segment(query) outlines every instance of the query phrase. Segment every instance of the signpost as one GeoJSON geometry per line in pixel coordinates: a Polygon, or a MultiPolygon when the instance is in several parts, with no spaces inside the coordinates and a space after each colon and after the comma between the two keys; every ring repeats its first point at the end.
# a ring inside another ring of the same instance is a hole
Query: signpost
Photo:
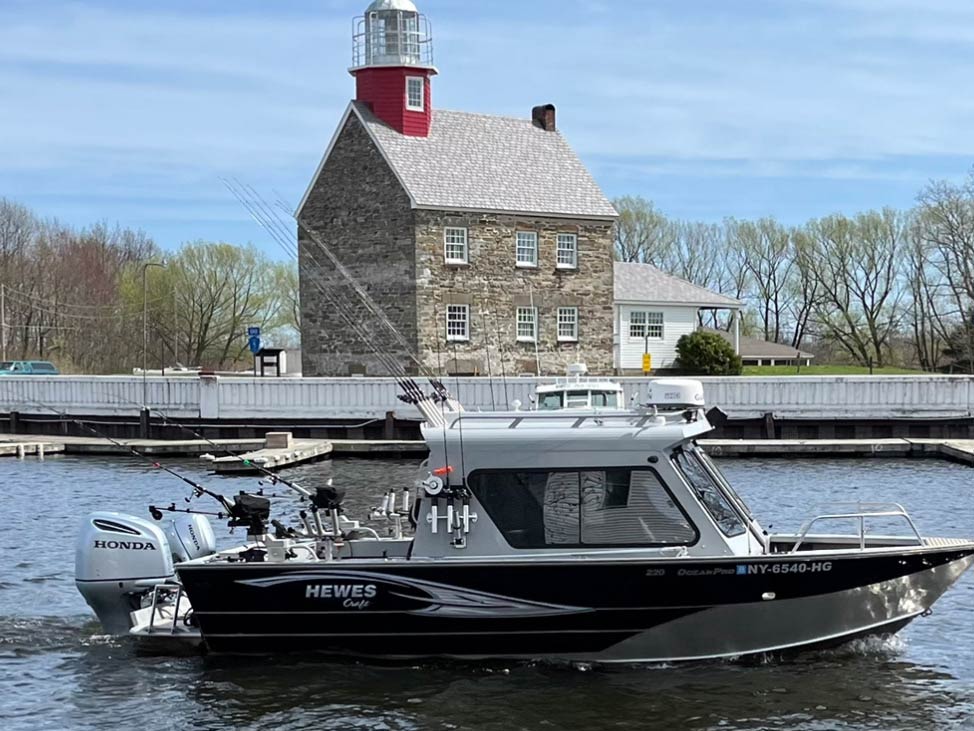
{"type": "Polygon", "coordinates": [[[644,352],[642,359],[642,370],[644,375],[648,375],[652,368],[652,357],[650,353],[644,352]]]}
{"type": "Polygon", "coordinates": [[[261,348],[260,328],[251,326],[247,330],[249,348],[254,357],[254,375],[257,376],[257,362],[256,357],[261,348]]]}

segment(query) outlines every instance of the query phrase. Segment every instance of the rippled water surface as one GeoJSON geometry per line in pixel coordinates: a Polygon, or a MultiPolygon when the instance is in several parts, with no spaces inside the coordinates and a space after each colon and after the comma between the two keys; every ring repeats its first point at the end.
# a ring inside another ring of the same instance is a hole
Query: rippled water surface
{"type": "MultiPolygon", "coordinates": [[[[527,663],[433,663],[388,667],[327,661],[314,657],[247,658],[161,657],[137,653],[130,643],[103,637],[73,585],[73,543],[80,516],[93,509],[115,509],[145,515],[146,504],[181,501],[186,492],[180,482],[138,461],[62,458],[43,460],[0,459],[0,513],[4,521],[0,545],[0,729],[275,729],[654,729],[974,729],[974,576],[967,575],[935,606],[933,616],[917,620],[892,641],[869,641],[787,662],[752,664],[720,662],[664,667],[593,667],[527,663]]],[[[937,461],[794,461],[724,461],[720,464],[761,519],[778,530],[794,530],[816,505],[836,500],[896,500],[906,504],[925,534],[957,536],[974,535],[974,470],[937,461]]],[[[415,462],[347,460],[306,466],[288,473],[312,486],[330,476],[349,490],[349,512],[361,514],[389,484],[413,480],[415,462]]],[[[207,478],[206,484],[226,493],[256,487],[256,478],[207,478]]],[[[173,462],[173,467],[204,476],[200,464],[173,462]]]]}

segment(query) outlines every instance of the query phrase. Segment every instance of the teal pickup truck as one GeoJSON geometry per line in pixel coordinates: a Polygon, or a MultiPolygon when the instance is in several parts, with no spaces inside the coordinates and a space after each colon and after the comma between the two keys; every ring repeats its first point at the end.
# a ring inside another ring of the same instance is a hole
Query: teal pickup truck
{"type": "Polygon", "coordinates": [[[13,375],[59,375],[58,368],[48,361],[2,361],[0,364],[0,376],[13,375]]]}

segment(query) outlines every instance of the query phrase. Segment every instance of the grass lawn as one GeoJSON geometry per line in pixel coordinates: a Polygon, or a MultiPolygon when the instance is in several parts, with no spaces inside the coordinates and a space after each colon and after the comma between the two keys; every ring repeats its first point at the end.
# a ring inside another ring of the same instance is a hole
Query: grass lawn
{"type": "MultiPolygon", "coordinates": [[[[865,367],[852,365],[823,365],[801,366],[800,371],[794,366],[744,366],[742,375],[771,376],[796,375],[869,375],[869,369],[865,367]]],[[[873,374],[880,375],[925,375],[923,371],[891,367],[873,368],[873,374]]]]}

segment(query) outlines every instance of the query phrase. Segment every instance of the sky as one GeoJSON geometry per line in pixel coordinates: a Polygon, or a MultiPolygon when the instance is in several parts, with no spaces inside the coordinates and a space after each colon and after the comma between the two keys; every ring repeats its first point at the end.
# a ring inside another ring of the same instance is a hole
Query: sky
{"type": "MultiPolygon", "coordinates": [[[[771,216],[792,224],[822,215],[890,206],[907,209],[930,180],[965,178],[974,164],[974,2],[966,0],[416,0],[432,24],[435,54],[434,107],[529,117],[532,105],[551,102],[557,106],[559,127],[608,196],[643,195],[670,217],[704,221],[771,216]]],[[[144,230],[166,249],[197,239],[255,243],[277,259],[286,256],[225,188],[221,178],[239,179],[268,198],[298,203],[355,88],[350,74],[352,18],[362,13],[368,0],[0,0],[0,196],[28,205],[40,215],[80,226],[101,220],[144,230]]]]}

